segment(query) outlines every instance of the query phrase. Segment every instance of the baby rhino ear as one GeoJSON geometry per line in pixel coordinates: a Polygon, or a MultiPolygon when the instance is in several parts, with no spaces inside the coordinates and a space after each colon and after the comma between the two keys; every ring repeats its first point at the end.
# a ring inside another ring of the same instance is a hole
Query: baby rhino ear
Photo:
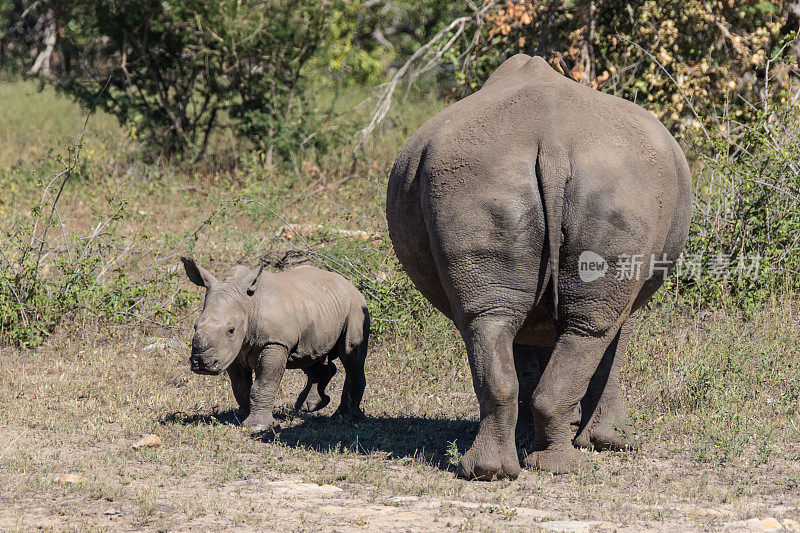
{"type": "Polygon", "coordinates": [[[186,274],[190,281],[201,287],[210,288],[217,280],[212,274],[198,265],[196,263],[193,258],[181,257],[186,274]]]}

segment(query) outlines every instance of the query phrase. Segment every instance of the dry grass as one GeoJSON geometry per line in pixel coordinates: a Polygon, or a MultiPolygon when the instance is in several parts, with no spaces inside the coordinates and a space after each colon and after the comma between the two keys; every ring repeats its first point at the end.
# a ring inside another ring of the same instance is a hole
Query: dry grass
{"type": "MultiPolygon", "coordinates": [[[[723,523],[757,517],[793,518],[800,512],[798,380],[798,329],[788,306],[762,313],[754,324],[721,313],[700,317],[658,313],[639,323],[626,372],[627,396],[643,440],[642,449],[632,453],[592,453],[590,469],[573,476],[556,476],[526,471],[516,483],[469,483],[453,478],[452,441],[462,453],[477,431],[476,408],[464,354],[454,335],[429,339],[392,338],[373,344],[368,363],[367,421],[358,424],[328,419],[336,401],[318,416],[297,415],[289,410],[304,381],[298,371],[287,373],[279,402],[280,430],[256,440],[234,423],[234,402],[225,377],[192,376],[187,367],[187,348],[167,348],[162,340],[155,349],[144,349],[159,338],[131,330],[60,334],[43,348],[21,352],[8,348],[0,352],[7,378],[0,394],[0,443],[3,527],[112,528],[144,527],[158,529],[280,525],[288,520],[299,528],[346,526],[359,517],[376,527],[402,509],[463,526],[521,526],[547,519],[605,521],[617,527],[680,528],[716,528],[723,523]],[[719,354],[733,355],[754,353],[752,365],[731,374],[718,370],[705,398],[694,404],[699,381],[681,376],[696,376],[699,368],[719,368],[719,354]],[[276,493],[274,481],[285,479],[339,487],[343,491],[294,500],[292,494],[276,493]],[[141,435],[158,433],[165,445],[155,450],[133,450],[131,446],[141,435]],[[63,473],[77,473],[89,479],[83,485],[62,487],[52,481],[63,473]],[[434,511],[422,504],[433,499],[441,503],[434,511]],[[769,356],[770,364],[762,368],[759,358],[769,356]],[[387,510],[371,515],[374,505],[387,510]],[[103,514],[112,506],[119,515],[103,514]],[[746,391],[738,382],[752,384],[746,391]]],[[[188,322],[175,333],[183,342],[191,335],[188,322]]],[[[341,391],[341,372],[332,387],[341,391]]]]}
{"type": "MultiPolygon", "coordinates": [[[[85,114],[79,107],[65,97],[56,95],[55,90],[50,86],[40,87],[35,83],[15,80],[11,81],[7,80],[0,83],[0,102],[4,102],[0,109],[0,168],[7,170],[12,167],[32,162],[38,162],[52,150],[76,140],[82,130],[85,114]]],[[[90,149],[94,151],[110,149],[126,136],[112,116],[102,113],[98,113],[92,116],[85,139],[93,145],[90,149]]]]}

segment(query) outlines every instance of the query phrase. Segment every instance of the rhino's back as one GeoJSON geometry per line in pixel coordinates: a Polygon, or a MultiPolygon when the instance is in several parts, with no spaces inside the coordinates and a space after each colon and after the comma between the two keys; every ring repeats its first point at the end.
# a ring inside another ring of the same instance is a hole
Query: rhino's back
{"type": "Polygon", "coordinates": [[[674,169],[675,141],[663,125],[649,113],[633,103],[589,88],[574,82],[554,71],[542,58],[520,54],[504,62],[488,80],[482,89],[446,108],[426,122],[409,140],[399,155],[393,171],[393,179],[407,183],[421,174],[428,178],[457,179],[466,184],[471,177],[487,174],[482,170],[500,166],[511,160],[534,160],[540,143],[556,145],[575,159],[596,157],[598,153],[613,164],[643,167],[656,165],[674,169]]]}
{"type": "Polygon", "coordinates": [[[353,305],[366,304],[363,296],[349,281],[340,274],[308,265],[304,265],[277,273],[276,278],[280,283],[280,289],[284,299],[295,303],[310,304],[315,304],[320,312],[326,312],[331,314],[332,319],[334,315],[345,317],[353,305]]]}
{"type": "Polygon", "coordinates": [[[331,350],[341,335],[348,321],[362,309],[366,309],[366,302],[358,290],[341,275],[311,266],[299,266],[273,275],[269,281],[269,286],[262,290],[257,312],[266,329],[274,333],[274,340],[287,345],[301,354],[324,354],[331,350]]]}

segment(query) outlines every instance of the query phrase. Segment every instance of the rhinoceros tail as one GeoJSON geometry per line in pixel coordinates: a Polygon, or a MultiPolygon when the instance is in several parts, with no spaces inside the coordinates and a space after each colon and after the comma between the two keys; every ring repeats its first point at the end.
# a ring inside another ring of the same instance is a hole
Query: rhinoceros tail
{"type": "Polygon", "coordinates": [[[552,308],[551,312],[554,320],[558,320],[558,280],[560,252],[562,237],[563,200],[566,183],[569,177],[570,169],[568,156],[556,146],[540,144],[536,162],[536,172],[540,187],[542,198],[548,244],[550,275],[552,290],[552,308]]]}

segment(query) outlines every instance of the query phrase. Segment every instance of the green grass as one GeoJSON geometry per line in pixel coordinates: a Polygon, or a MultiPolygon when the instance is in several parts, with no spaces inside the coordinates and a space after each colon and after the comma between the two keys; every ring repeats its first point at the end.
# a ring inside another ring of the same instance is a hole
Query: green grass
{"type": "MultiPolygon", "coordinates": [[[[4,80],[0,84],[0,129],[0,169],[4,170],[27,163],[37,164],[51,153],[75,142],[82,132],[87,112],[66,97],[57,94],[51,86],[40,87],[37,82],[24,80],[4,80]]],[[[87,143],[87,157],[123,144],[126,140],[127,134],[114,117],[102,112],[96,112],[89,118],[85,139],[87,143]]]]}

